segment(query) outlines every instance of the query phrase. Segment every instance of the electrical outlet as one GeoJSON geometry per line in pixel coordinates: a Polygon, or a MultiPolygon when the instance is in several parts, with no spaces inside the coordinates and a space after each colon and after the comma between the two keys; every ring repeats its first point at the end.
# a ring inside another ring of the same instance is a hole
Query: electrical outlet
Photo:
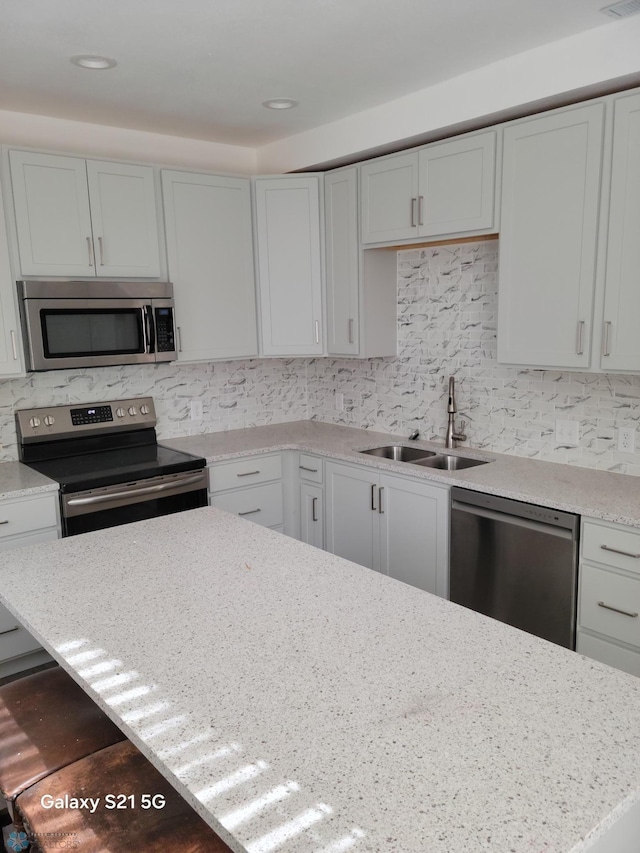
{"type": "Polygon", "coordinates": [[[190,414],[191,420],[197,421],[201,421],[203,418],[203,405],[201,400],[190,400],[190,414]]]}
{"type": "Polygon", "coordinates": [[[629,453],[633,453],[635,449],[635,429],[629,428],[618,428],[618,451],[629,453]]]}
{"type": "Polygon", "coordinates": [[[336,391],[335,396],[335,404],[336,410],[341,412],[344,411],[344,394],[336,391]]]}
{"type": "Polygon", "coordinates": [[[578,432],[578,422],[561,420],[556,420],[555,425],[555,434],[556,444],[564,446],[577,446],[579,441],[578,432]]]}

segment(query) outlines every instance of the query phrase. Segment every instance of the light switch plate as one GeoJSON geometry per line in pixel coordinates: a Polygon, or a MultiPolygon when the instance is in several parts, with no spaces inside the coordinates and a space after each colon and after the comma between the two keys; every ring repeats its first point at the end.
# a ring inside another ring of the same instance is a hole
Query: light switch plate
{"type": "Polygon", "coordinates": [[[579,442],[578,429],[578,422],[561,420],[556,420],[555,425],[555,434],[556,444],[564,446],[577,446],[579,442]]]}
{"type": "Polygon", "coordinates": [[[203,419],[203,404],[201,400],[190,400],[190,414],[191,420],[200,421],[203,419]]]}
{"type": "Polygon", "coordinates": [[[344,394],[340,392],[335,392],[335,406],[337,411],[344,411],[344,394]]]}

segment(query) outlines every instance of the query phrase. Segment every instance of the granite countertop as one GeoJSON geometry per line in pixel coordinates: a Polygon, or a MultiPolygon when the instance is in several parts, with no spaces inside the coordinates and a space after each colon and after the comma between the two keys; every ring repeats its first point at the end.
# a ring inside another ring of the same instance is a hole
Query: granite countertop
{"type": "Polygon", "coordinates": [[[216,509],[204,508],[0,554],[0,599],[108,713],[237,853],[453,853],[532,853],[581,853],[602,837],[618,817],[635,815],[640,801],[640,680],[372,571],[216,509]]]}
{"type": "Polygon", "coordinates": [[[162,444],[206,457],[209,463],[251,454],[291,449],[304,451],[418,478],[462,487],[633,526],[640,526],[640,478],[632,476],[501,454],[489,453],[462,447],[447,452],[491,460],[488,464],[454,472],[450,472],[364,455],[356,451],[392,443],[405,444],[443,452],[442,445],[423,441],[410,442],[405,437],[313,421],[294,422],[170,439],[160,439],[162,444]]]}
{"type": "Polygon", "coordinates": [[[0,464],[0,500],[21,497],[44,492],[58,491],[59,484],[30,468],[18,462],[5,462],[0,464]]]}

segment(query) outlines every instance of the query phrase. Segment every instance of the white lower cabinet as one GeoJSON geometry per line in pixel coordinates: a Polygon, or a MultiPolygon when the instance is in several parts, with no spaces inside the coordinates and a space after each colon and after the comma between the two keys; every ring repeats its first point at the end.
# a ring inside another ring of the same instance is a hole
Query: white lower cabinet
{"type": "Polygon", "coordinates": [[[282,471],[280,454],[266,454],[262,456],[253,456],[227,462],[215,463],[209,466],[209,505],[233,513],[256,523],[282,531],[284,522],[282,471]]]}
{"type": "Polygon", "coordinates": [[[620,525],[593,519],[583,519],[580,568],[577,643],[578,652],[633,674],[640,676],[640,531],[620,525]]]}
{"type": "MultiPolygon", "coordinates": [[[[0,550],[4,551],[38,543],[54,541],[60,537],[58,496],[56,492],[0,501],[0,550]]],[[[0,678],[49,660],[48,656],[40,647],[38,642],[4,606],[0,605],[0,678]]]]}
{"type": "Polygon", "coordinates": [[[298,460],[300,507],[300,540],[321,549],[324,549],[324,499],[323,476],[323,460],[318,457],[301,453],[298,460]]]}
{"type": "Polygon", "coordinates": [[[447,487],[395,475],[379,474],[371,469],[338,463],[328,462],[326,466],[326,547],[328,551],[412,585],[444,597],[448,597],[448,543],[449,491],[447,487]]]}

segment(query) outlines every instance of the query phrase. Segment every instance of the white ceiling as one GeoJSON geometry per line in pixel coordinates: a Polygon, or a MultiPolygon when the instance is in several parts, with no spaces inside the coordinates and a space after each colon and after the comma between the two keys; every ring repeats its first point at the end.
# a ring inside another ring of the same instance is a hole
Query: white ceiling
{"type": "Polygon", "coordinates": [[[533,47],[599,26],[612,26],[612,20],[598,11],[607,0],[0,0],[0,109],[44,115],[254,147],[345,117],[533,47]],[[79,54],[98,54],[116,58],[119,66],[109,71],[87,71],[70,64],[69,57],[79,54]],[[276,96],[299,100],[298,109],[277,112],[264,109],[260,103],[276,96]]]}

